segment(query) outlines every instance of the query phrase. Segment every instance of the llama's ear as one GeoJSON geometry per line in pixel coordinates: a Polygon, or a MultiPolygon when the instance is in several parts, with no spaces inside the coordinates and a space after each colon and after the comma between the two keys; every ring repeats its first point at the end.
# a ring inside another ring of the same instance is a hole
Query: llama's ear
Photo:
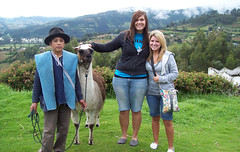
{"type": "Polygon", "coordinates": [[[73,49],[75,50],[76,54],[77,52],[80,48],[80,46],[76,46],[78,47],[73,47],[73,49]]]}
{"type": "Polygon", "coordinates": [[[94,53],[95,50],[93,48],[89,47],[89,49],[91,49],[94,53]]]}

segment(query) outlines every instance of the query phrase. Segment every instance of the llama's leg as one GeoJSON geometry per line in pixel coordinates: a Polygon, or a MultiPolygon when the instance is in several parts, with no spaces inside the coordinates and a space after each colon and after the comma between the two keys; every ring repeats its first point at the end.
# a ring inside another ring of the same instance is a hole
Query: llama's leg
{"type": "Polygon", "coordinates": [[[85,127],[87,128],[89,125],[89,120],[88,116],[89,118],[89,114],[86,110],[86,122],[85,127]]]}
{"type": "Polygon", "coordinates": [[[96,120],[96,127],[99,127],[100,126],[99,113],[98,114],[96,120]]]}
{"type": "Polygon", "coordinates": [[[94,111],[88,111],[88,121],[89,135],[89,145],[92,145],[93,143],[93,129],[95,125],[97,117],[98,117],[98,112],[94,111]]]}
{"type": "Polygon", "coordinates": [[[71,117],[75,127],[75,133],[76,135],[74,140],[74,144],[77,145],[79,144],[79,112],[76,110],[72,110],[71,117]]]}
{"type": "Polygon", "coordinates": [[[92,145],[93,145],[93,132],[94,124],[90,124],[89,127],[89,143],[87,144],[92,145]]]}
{"type": "Polygon", "coordinates": [[[79,145],[79,124],[74,124],[75,126],[75,131],[76,137],[75,135],[74,143],[75,145],[79,145]]]}

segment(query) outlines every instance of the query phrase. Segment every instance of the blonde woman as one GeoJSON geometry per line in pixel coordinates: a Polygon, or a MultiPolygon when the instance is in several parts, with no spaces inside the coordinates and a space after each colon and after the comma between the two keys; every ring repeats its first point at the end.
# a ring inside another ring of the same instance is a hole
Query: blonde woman
{"type": "Polygon", "coordinates": [[[173,81],[177,78],[178,74],[178,70],[176,62],[174,58],[174,53],[167,51],[167,47],[165,38],[163,33],[159,30],[155,30],[150,33],[149,37],[150,43],[149,41],[150,49],[150,54],[147,60],[146,65],[146,69],[148,72],[148,84],[147,100],[150,110],[150,115],[152,118],[152,129],[154,141],[150,146],[153,149],[157,149],[159,142],[159,133],[160,127],[159,123],[161,118],[162,118],[164,124],[167,137],[168,141],[168,152],[174,152],[173,139],[174,141],[174,129],[172,119],[173,119],[172,112],[164,113],[162,111],[163,103],[162,98],[160,95],[160,91],[159,84],[163,90],[168,90],[173,89],[174,85],[173,81]],[[156,71],[156,76],[154,76],[153,71],[151,64],[152,60],[156,71]],[[165,65],[163,65],[163,60],[167,61],[165,65]]]}

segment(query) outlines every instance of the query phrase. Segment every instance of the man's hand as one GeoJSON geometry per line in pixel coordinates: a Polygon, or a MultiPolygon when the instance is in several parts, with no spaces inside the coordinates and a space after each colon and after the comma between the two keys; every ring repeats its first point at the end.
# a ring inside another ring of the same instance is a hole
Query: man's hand
{"type": "Polygon", "coordinates": [[[35,113],[37,113],[37,109],[38,103],[32,103],[32,105],[30,107],[31,112],[33,109],[35,113]]]}
{"type": "Polygon", "coordinates": [[[79,101],[80,104],[83,110],[85,110],[87,105],[87,104],[83,99],[79,101]]]}

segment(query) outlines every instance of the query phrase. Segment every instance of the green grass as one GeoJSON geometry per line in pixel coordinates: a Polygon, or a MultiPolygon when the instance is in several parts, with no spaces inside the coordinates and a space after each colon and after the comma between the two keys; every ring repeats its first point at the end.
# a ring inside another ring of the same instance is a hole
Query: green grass
{"type": "MultiPolygon", "coordinates": [[[[229,97],[222,95],[197,95],[179,94],[179,105],[181,109],[180,112],[174,113],[174,121],[175,135],[174,144],[176,151],[183,152],[220,152],[227,151],[240,152],[240,116],[239,112],[240,108],[240,97],[229,97]]],[[[100,127],[94,129],[94,145],[88,145],[88,129],[84,128],[85,122],[85,114],[83,117],[80,127],[80,145],[74,145],[67,151],[72,152],[84,151],[97,152],[123,152],[127,151],[146,152],[156,151],[165,152],[167,151],[167,139],[162,121],[160,125],[160,144],[157,150],[151,150],[149,146],[153,140],[151,126],[151,118],[149,115],[149,109],[146,100],[144,101],[142,113],[142,124],[139,133],[139,145],[136,147],[130,147],[129,143],[131,139],[132,131],[131,122],[130,124],[128,133],[129,137],[125,145],[121,145],[115,144],[121,135],[120,127],[118,119],[118,107],[115,99],[107,99],[100,115],[100,127]]],[[[30,111],[31,100],[32,92],[16,92],[12,90],[4,85],[0,84],[0,152],[29,152],[38,151],[40,144],[34,142],[32,135],[32,130],[33,130],[30,119],[27,116],[30,111]]],[[[74,127],[71,122],[67,143],[67,147],[70,143],[74,135],[74,127]]],[[[41,109],[38,109],[40,117],[40,126],[43,127],[43,113],[41,109]]]]}

